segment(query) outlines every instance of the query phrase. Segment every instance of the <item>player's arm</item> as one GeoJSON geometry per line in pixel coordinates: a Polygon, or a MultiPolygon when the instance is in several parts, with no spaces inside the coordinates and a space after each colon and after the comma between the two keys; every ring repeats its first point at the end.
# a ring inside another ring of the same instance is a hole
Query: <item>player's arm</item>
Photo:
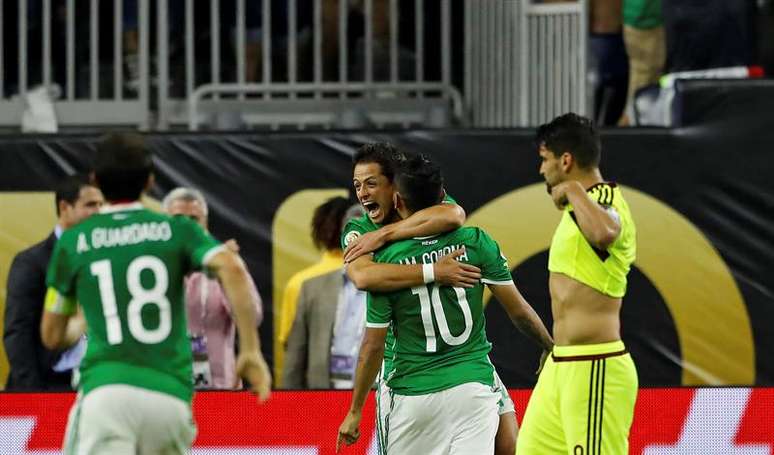
{"type": "Polygon", "coordinates": [[[363,234],[358,241],[347,246],[344,253],[344,262],[350,262],[365,254],[375,251],[385,244],[398,240],[433,235],[451,231],[460,227],[464,224],[466,217],[465,211],[459,205],[451,203],[441,203],[416,212],[406,219],[386,225],[377,230],[363,234]]]}
{"type": "Polygon", "coordinates": [[[205,265],[217,275],[229,301],[232,307],[232,312],[239,337],[239,354],[236,367],[239,374],[242,378],[250,382],[253,391],[261,401],[269,397],[271,385],[271,377],[266,363],[261,352],[257,329],[256,296],[252,291],[246,266],[240,257],[228,249],[222,249],[207,260],[205,265]]]}
{"type": "Polygon", "coordinates": [[[515,326],[523,333],[529,337],[539,345],[546,351],[550,351],[553,346],[553,341],[547,329],[537,314],[520,293],[513,283],[499,285],[489,284],[489,288],[495,297],[505,309],[509,317],[515,326]]]}
{"type": "Polygon", "coordinates": [[[433,264],[426,266],[419,264],[406,265],[375,263],[370,255],[361,256],[346,266],[346,273],[358,289],[374,292],[386,292],[413,287],[431,282],[436,282],[443,285],[471,288],[478,282],[481,276],[479,268],[456,260],[460,256],[465,253],[465,249],[458,249],[433,264]]]}
{"type": "Polygon", "coordinates": [[[50,286],[46,295],[40,329],[42,343],[48,350],[61,350],[74,346],[85,332],[85,321],[82,314],[77,309],[77,303],[73,297],[63,296],[54,288],[50,286]]]}
{"type": "Polygon", "coordinates": [[[606,250],[616,239],[621,232],[620,220],[614,210],[609,210],[590,198],[581,184],[575,180],[558,185],[552,189],[552,196],[555,202],[565,200],[572,204],[578,225],[585,238],[596,248],[606,250]]]}
{"type": "Polygon", "coordinates": [[[350,408],[347,415],[339,428],[337,443],[337,452],[342,441],[348,445],[355,443],[359,436],[359,426],[362,416],[362,409],[368,394],[379,372],[383,360],[385,339],[388,327],[367,327],[364,336],[355,373],[353,394],[350,408]]]}

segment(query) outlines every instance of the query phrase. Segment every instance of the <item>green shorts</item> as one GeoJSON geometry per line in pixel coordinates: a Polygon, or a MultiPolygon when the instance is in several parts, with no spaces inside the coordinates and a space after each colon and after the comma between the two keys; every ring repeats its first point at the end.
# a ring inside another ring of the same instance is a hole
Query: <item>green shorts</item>
{"type": "Polygon", "coordinates": [[[544,455],[555,454],[588,455],[604,454],[609,455],[628,454],[628,437],[632,421],[638,386],[637,372],[633,361],[621,341],[600,344],[569,346],[556,346],[545,364],[529,402],[517,440],[517,455],[544,455]]]}

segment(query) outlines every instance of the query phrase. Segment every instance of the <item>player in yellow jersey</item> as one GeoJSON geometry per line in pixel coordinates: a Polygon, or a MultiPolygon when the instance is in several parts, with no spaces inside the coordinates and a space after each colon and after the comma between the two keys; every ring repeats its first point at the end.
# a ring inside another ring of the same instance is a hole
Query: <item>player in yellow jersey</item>
{"type": "Polygon", "coordinates": [[[626,290],[627,274],[636,254],[636,232],[629,208],[618,185],[604,180],[599,169],[601,147],[598,133],[590,120],[570,112],[537,129],[537,143],[541,159],[540,174],[544,177],[554,204],[564,213],[552,239],[549,256],[549,286],[552,303],[554,349],[545,364],[529,402],[517,443],[517,455],[561,455],[628,454],[628,438],[637,394],[638,380],[635,366],[620,337],[620,310],[626,290]]]}

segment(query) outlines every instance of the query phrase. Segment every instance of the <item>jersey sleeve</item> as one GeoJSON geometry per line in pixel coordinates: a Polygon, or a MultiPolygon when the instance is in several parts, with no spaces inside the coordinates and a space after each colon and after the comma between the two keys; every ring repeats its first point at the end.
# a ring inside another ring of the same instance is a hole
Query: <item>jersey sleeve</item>
{"type": "Polygon", "coordinates": [[[385,328],[389,327],[392,317],[392,306],[388,297],[387,294],[379,293],[369,293],[367,295],[367,307],[366,326],[370,328],[385,328]]]}
{"type": "Polygon", "coordinates": [[[499,246],[496,241],[489,236],[485,231],[478,229],[477,247],[481,263],[480,267],[482,276],[481,281],[486,284],[504,285],[513,283],[510,268],[507,260],[501,251],[499,246]]]}
{"type": "Polygon", "coordinates": [[[356,218],[348,222],[342,231],[341,238],[341,245],[342,249],[346,249],[348,245],[357,239],[362,235],[372,230],[368,228],[361,218],[356,218]]]}
{"type": "Polygon", "coordinates": [[[222,244],[196,223],[184,217],[176,217],[178,224],[178,228],[184,232],[183,238],[185,239],[184,247],[194,269],[199,269],[205,266],[214,255],[225,248],[222,244]]]}
{"type": "Polygon", "coordinates": [[[62,238],[56,242],[51,258],[48,265],[46,279],[46,286],[53,289],[62,296],[67,297],[71,297],[75,295],[75,288],[77,271],[72,257],[71,236],[63,234],[62,238]]]}
{"type": "Polygon", "coordinates": [[[455,199],[445,192],[445,189],[444,191],[444,197],[442,201],[442,203],[447,204],[451,204],[458,205],[455,199]]]}

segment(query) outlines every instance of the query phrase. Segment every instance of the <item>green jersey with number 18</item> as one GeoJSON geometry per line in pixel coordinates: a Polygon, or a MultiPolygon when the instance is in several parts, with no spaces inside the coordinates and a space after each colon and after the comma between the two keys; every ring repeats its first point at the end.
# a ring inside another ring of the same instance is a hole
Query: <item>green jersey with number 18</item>
{"type": "Polygon", "coordinates": [[[472,382],[493,386],[494,369],[488,357],[491,346],[486,337],[483,298],[483,284],[511,284],[512,280],[509,267],[496,242],[480,228],[465,227],[442,235],[396,242],[377,252],[374,257],[375,262],[403,264],[430,264],[464,246],[466,251],[457,259],[481,268],[482,280],[473,287],[468,289],[430,284],[388,293],[372,293],[368,302],[367,326],[375,328],[391,326],[395,339],[393,354],[393,369],[387,378],[387,384],[399,395],[416,395],[437,392],[462,384],[472,382]]]}
{"type": "MultiPolygon", "coordinates": [[[[86,318],[88,343],[87,352],[80,366],[80,389],[85,394],[100,386],[110,384],[128,384],[172,395],[187,401],[192,397],[191,349],[187,335],[186,312],[183,300],[184,275],[205,265],[223,246],[187,217],[172,217],[152,212],[135,203],[109,207],[63,233],[56,245],[48,269],[46,284],[65,299],[76,298],[86,318]]],[[[73,313],[74,309],[47,303],[47,310],[63,313],[73,313]]]]}

